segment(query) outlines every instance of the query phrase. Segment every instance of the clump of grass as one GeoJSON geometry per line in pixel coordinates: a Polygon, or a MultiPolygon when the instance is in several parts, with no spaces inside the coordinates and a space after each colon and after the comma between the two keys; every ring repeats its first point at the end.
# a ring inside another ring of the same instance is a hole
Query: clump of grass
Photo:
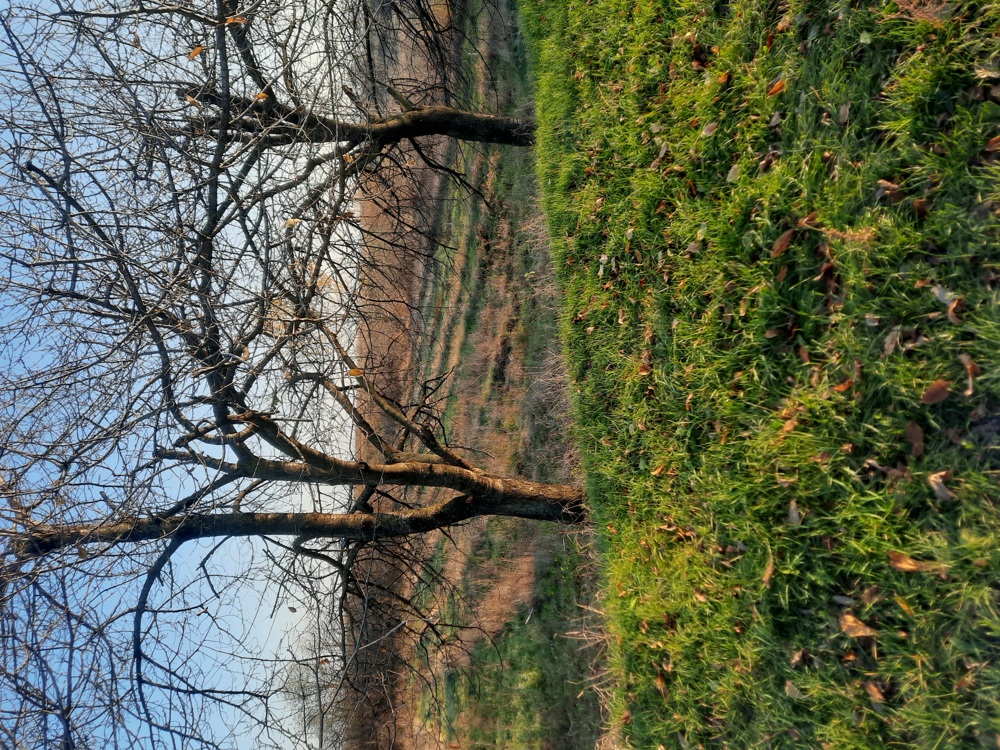
{"type": "Polygon", "coordinates": [[[593,507],[603,540],[605,598],[617,677],[614,712],[624,736],[634,747],[994,747],[1000,736],[998,437],[1000,433],[1000,313],[997,305],[1000,120],[1000,5],[993,3],[836,2],[633,3],[622,0],[522,0],[537,77],[539,177],[565,296],[563,326],[593,507]]]}

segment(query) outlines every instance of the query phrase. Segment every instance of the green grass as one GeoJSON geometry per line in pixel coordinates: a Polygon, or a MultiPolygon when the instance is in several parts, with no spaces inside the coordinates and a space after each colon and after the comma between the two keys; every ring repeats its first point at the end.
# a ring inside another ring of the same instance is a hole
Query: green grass
{"type": "Polygon", "coordinates": [[[612,713],[632,747],[996,748],[1000,733],[1000,516],[997,512],[1000,342],[997,161],[987,146],[1000,132],[998,74],[1000,5],[994,3],[916,4],[895,2],[627,2],[623,0],[521,0],[537,78],[539,177],[565,296],[563,323],[595,520],[602,533],[605,604],[617,683],[612,713]],[[947,400],[928,404],[922,398],[938,378],[952,382],[947,400]],[[926,446],[919,457],[904,436],[910,423],[920,427],[926,446]],[[890,551],[945,568],[912,571],[890,551]],[[969,396],[963,354],[982,369],[969,396]],[[945,470],[952,472],[937,496],[930,483],[945,470]],[[859,638],[848,615],[877,632],[859,638]]]}
{"type": "Polygon", "coordinates": [[[487,748],[501,750],[574,750],[593,746],[600,730],[599,709],[594,691],[588,689],[591,659],[597,655],[593,647],[566,635],[567,628],[582,628],[581,610],[576,606],[588,585],[580,576],[583,570],[578,549],[568,548],[561,552],[536,582],[536,602],[528,611],[520,613],[496,639],[479,645],[473,656],[474,668],[456,675],[456,686],[452,694],[454,718],[460,717],[464,725],[460,733],[470,748],[487,748]]]}

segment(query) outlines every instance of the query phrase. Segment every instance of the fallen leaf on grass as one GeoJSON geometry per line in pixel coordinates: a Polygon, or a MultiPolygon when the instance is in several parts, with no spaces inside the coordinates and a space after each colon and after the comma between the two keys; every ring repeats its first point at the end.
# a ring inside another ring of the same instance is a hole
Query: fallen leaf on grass
{"type": "Polygon", "coordinates": [[[705,125],[701,132],[702,136],[710,136],[716,131],[718,127],[718,123],[713,122],[705,125]]]}
{"type": "Polygon", "coordinates": [[[890,560],[890,566],[894,569],[901,572],[911,572],[932,573],[937,575],[943,579],[947,578],[948,565],[941,563],[919,561],[904,553],[890,550],[887,554],[890,560]]]}
{"type": "Polygon", "coordinates": [[[851,378],[849,378],[844,381],[831,389],[835,392],[840,393],[845,392],[851,388],[854,384],[854,380],[851,378]]]}
{"type": "Polygon", "coordinates": [[[769,555],[768,560],[762,577],[762,581],[765,587],[769,586],[772,577],[775,569],[773,555],[769,555]]]}
{"type": "Polygon", "coordinates": [[[655,681],[657,688],[664,700],[669,699],[669,693],[667,681],[663,674],[658,672],[655,681]]]}
{"type": "Polygon", "coordinates": [[[805,647],[795,652],[791,658],[790,662],[790,666],[794,669],[801,667],[805,664],[805,660],[811,656],[809,648],[805,647]]]}
{"type": "Polygon", "coordinates": [[[878,631],[870,627],[853,615],[848,613],[840,615],[839,622],[841,630],[847,635],[856,638],[876,636],[878,631]]]}
{"type": "Polygon", "coordinates": [[[783,79],[776,82],[770,89],[767,94],[768,97],[772,97],[777,95],[783,92],[786,88],[786,84],[783,79]]]}
{"type": "Polygon", "coordinates": [[[912,608],[905,599],[904,599],[898,595],[894,596],[894,600],[907,616],[914,617],[915,614],[912,608]]]}
{"type": "Polygon", "coordinates": [[[653,371],[651,364],[651,352],[647,349],[642,352],[640,365],[638,369],[638,374],[641,376],[649,376],[653,371]]]}
{"type": "Polygon", "coordinates": [[[778,257],[786,251],[790,245],[796,231],[795,228],[787,230],[778,237],[773,244],[770,257],[773,259],[778,257]]]}
{"type": "Polygon", "coordinates": [[[885,699],[884,695],[878,686],[872,680],[863,681],[863,686],[868,694],[873,708],[877,712],[881,713],[885,699]]]}
{"type": "Polygon", "coordinates": [[[955,495],[945,486],[945,481],[951,478],[951,472],[947,470],[929,475],[927,480],[935,495],[940,501],[949,501],[954,499],[955,495]]]}
{"type": "Polygon", "coordinates": [[[938,379],[928,387],[921,397],[921,404],[930,405],[940,403],[947,399],[950,393],[951,381],[942,379],[938,379]]]}
{"type": "Polygon", "coordinates": [[[844,126],[848,123],[850,118],[851,102],[848,101],[839,108],[837,121],[839,125],[844,126]]]}
{"type": "Polygon", "coordinates": [[[976,669],[969,669],[964,676],[955,683],[955,690],[964,690],[974,686],[975,682],[976,669]]]}
{"type": "Polygon", "coordinates": [[[974,378],[982,373],[981,368],[977,365],[969,354],[963,352],[958,355],[958,358],[964,367],[968,378],[968,385],[963,394],[968,397],[974,395],[974,378]]]}
{"type": "Polygon", "coordinates": [[[801,700],[806,697],[791,680],[785,682],[785,690],[786,696],[795,700],[801,700]]]}
{"type": "Polygon", "coordinates": [[[923,455],[924,451],[924,436],[921,427],[916,423],[912,421],[905,427],[904,433],[905,437],[911,448],[911,454],[915,457],[919,457],[923,455]]]}
{"type": "Polygon", "coordinates": [[[902,330],[898,325],[889,331],[884,341],[883,348],[883,352],[880,358],[885,359],[892,355],[896,349],[900,341],[902,330]]]}
{"type": "Polygon", "coordinates": [[[947,311],[947,316],[949,321],[953,324],[957,325],[961,322],[958,317],[957,313],[964,304],[964,299],[960,297],[956,297],[948,304],[947,311]]]}
{"type": "Polygon", "coordinates": [[[789,504],[788,517],[788,521],[789,525],[796,526],[800,525],[802,521],[802,514],[798,508],[796,500],[792,499],[789,504]]]}
{"type": "Polygon", "coordinates": [[[1000,136],[995,136],[988,141],[986,145],[984,150],[988,152],[993,152],[1000,151],[1000,136]]]}
{"type": "Polygon", "coordinates": [[[887,180],[881,179],[877,181],[878,189],[874,198],[877,200],[884,198],[891,204],[897,204],[904,200],[906,196],[900,186],[887,180]]]}

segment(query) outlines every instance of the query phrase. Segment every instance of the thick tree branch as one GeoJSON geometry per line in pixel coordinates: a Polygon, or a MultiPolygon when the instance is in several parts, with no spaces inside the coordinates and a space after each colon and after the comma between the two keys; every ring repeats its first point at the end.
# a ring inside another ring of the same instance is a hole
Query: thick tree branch
{"type": "Polygon", "coordinates": [[[337,538],[353,540],[374,540],[420,534],[453,525],[482,515],[501,515],[576,524],[584,520],[583,491],[576,488],[546,485],[549,497],[541,498],[523,492],[519,498],[508,492],[501,496],[494,494],[477,497],[461,495],[427,507],[394,512],[337,514],[321,513],[251,513],[195,514],[167,518],[157,517],[129,519],[109,524],[71,525],[36,525],[14,539],[14,553],[21,558],[44,556],[64,548],[85,544],[116,545],[171,539],[172,545],[199,538],[225,537],[294,536],[304,541],[313,538],[337,538]]]}

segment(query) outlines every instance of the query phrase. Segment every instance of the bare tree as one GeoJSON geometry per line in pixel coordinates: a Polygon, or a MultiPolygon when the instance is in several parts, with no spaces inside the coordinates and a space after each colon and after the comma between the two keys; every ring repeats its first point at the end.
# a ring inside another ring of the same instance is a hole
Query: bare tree
{"type": "MultiPolygon", "coordinates": [[[[258,1],[244,10],[230,0],[203,3],[54,4],[49,12],[12,5],[0,15],[3,92],[0,217],[0,431],[0,747],[191,747],[328,745],[325,702],[303,718],[301,695],[320,681],[342,681],[359,654],[400,628],[437,628],[373,565],[379,556],[393,556],[419,582],[423,573],[401,540],[491,513],[572,524],[585,519],[582,489],[490,475],[447,441],[436,403],[438,380],[391,388],[402,377],[366,334],[380,314],[393,314],[392,291],[372,294],[381,277],[369,248],[374,241],[411,251],[405,215],[397,224],[398,236],[373,238],[354,212],[359,192],[397,188],[385,175],[418,158],[438,167],[431,135],[523,145],[531,142],[531,124],[412,99],[433,93],[384,79],[372,47],[379,28],[368,4],[258,1]],[[261,644],[259,617],[289,603],[331,614],[340,645],[334,654],[272,655],[261,644]],[[397,603],[402,613],[387,630],[372,631],[371,590],[397,603]],[[387,112],[377,92],[386,90],[398,111],[387,112]]],[[[438,19],[420,16],[417,7],[393,12],[432,39],[438,19]]]]}

